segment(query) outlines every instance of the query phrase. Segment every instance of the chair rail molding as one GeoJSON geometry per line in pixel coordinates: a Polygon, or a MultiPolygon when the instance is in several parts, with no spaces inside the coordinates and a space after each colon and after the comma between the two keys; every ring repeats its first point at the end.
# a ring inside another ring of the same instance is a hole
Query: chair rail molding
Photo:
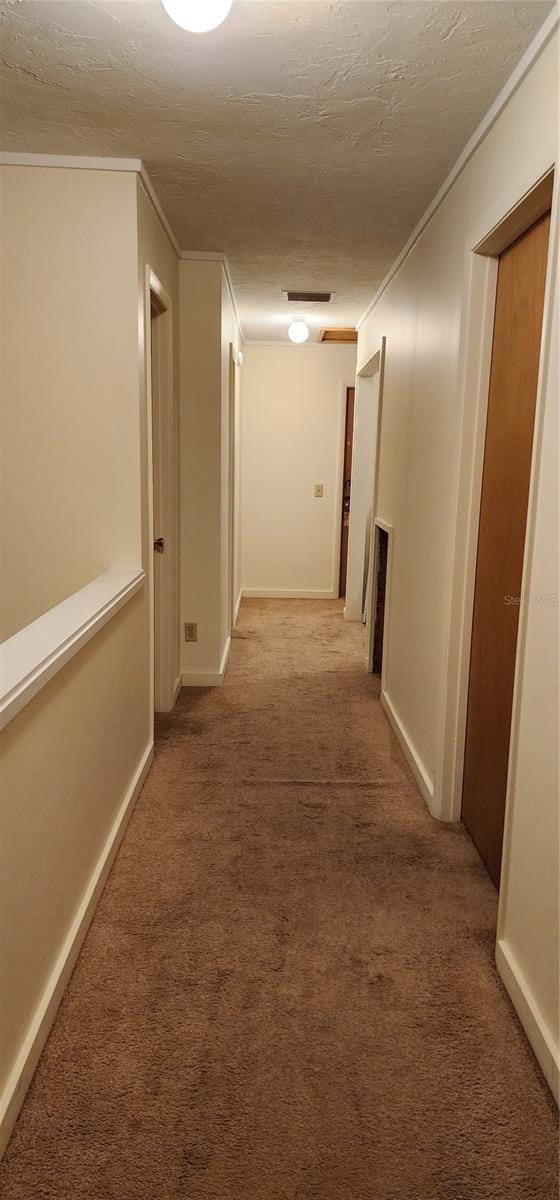
{"type": "Polygon", "coordinates": [[[144,585],[145,573],[137,568],[125,570],[112,568],[17,632],[0,646],[0,729],[4,728],[17,714],[49,681],[144,585]]]}

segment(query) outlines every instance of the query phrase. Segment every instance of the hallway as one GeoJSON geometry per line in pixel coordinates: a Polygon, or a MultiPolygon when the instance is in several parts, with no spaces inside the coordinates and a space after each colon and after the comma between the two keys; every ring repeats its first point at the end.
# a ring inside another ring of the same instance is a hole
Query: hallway
{"type": "Polygon", "coordinates": [[[184,689],[173,713],[160,718],[154,762],[0,1170],[2,1200],[347,1200],[550,1200],[556,1195],[555,1106],[493,965],[497,896],[463,827],[439,825],[429,817],[377,698],[377,683],[363,671],[362,627],[344,622],[339,602],[244,600],[223,688],[184,689]]]}

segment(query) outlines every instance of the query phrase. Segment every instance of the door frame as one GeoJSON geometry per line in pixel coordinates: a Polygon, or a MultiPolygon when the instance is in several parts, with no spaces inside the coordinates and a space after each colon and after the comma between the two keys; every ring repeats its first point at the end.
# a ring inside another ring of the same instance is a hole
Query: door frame
{"type": "MultiPolygon", "coordinates": [[[[342,508],[344,477],[345,449],[346,417],[347,389],[357,387],[357,376],[349,380],[339,380],[338,423],[337,446],[337,464],[336,483],[334,503],[334,530],[332,556],[332,585],[330,599],[340,599],[339,589],[342,530],[340,516],[342,508]]],[[[356,409],[355,407],[353,433],[355,433],[355,423],[356,409]]]]}
{"type": "Polygon", "coordinates": [[[237,452],[236,439],[236,354],[234,344],[230,341],[228,360],[229,364],[228,385],[228,637],[232,632],[236,624],[235,565],[235,561],[238,550],[236,531],[237,508],[236,483],[237,452]]]}
{"type": "Polygon", "coordinates": [[[154,711],[171,711],[180,689],[179,656],[179,543],[178,450],[178,413],[174,382],[173,345],[173,306],[171,298],[150,265],[146,264],[144,270],[144,344],[147,463],[147,544],[145,548],[145,561],[149,590],[149,632],[150,690],[152,717],[154,711]],[[159,512],[162,528],[156,534],[166,538],[166,547],[156,570],[153,547],[154,535],[154,472],[157,479],[159,512]],[[157,363],[152,364],[152,301],[158,312],[158,346],[157,363]],[[152,388],[152,365],[158,372],[158,388],[152,388]],[[154,432],[153,407],[155,401],[158,405],[158,418],[154,432]]]}
{"type": "MultiPolygon", "coordinates": [[[[449,598],[449,617],[445,680],[441,700],[441,755],[435,771],[433,814],[444,821],[461,821],[463,776],[478,537],[499,254],[550,209],[552,199],[552,213],[533,444],[522,583],[525,588],[533,541],[536,509],[536,488],[543,424],[543,392],[552,328],[551,289],[554,251],[558,234],[558,185],[553,166],[539,178],[509,210],[490,223],[483,216],[467,241],[465,315],[460,366],[462,410],[462,422],[456,462],[455,525],[453,570],[449,598]]],[[[507,846],[509,801],[513,780],[512,762],[514,757],[520,705],[518,667],[524,647],[527,612],[520,607],[511,731],[504,842],[507,846]]],[[[508,859],[504,850],[503,863],[508,859]]]]}
{"type": "MultiPolygon", "coordinates": [[[[392,531],[392,526],[387,526],[379,519],[378,506],[380,454],[386,353],[386,337],[382,336],[379,349],[357,372],[357,378],[367,378],[379,375],[377,406],[377,412],[375,452],[372,483],[368,573],[366,585],[365,661],[368,673],[373,673],[373,662],[374,622],[373,618],[375,586],[376,546],[376,525],[380,524],[382,528],[392,531]]],[[[390,538],[391,546],[391,563],[388,562],[388,577],[392,559],[392,538],[390,538]]],[[[386,613],[390,606],[386,604],[386,613]]]]}
{"type": "MultiPolygon", "coordinates": [[[[338,599],[345,599],[340,590],[340,578],[342,558],[342,543],[344,512],[344,481],[346,477],[345,465],[346,461],[347,420],[348,414],[348,394],[350,390],[354,390],[354,410],[356,399],[356,378],[353,383],[345,385],[344,390],[344,425],[342,437],[342,458],[336,494],[337,501],[339,501],[338,518],[339,525],[338,548],[338,599]]],[[[353,413],[352,430],[352,454],[353,452],[354,420],[355,413],[353,413]]]]}

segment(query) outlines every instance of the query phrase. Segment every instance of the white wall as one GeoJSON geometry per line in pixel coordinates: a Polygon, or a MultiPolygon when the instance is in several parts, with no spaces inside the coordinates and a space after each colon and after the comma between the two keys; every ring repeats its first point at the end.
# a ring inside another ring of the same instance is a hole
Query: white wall
{"type": "Polygon", "coordinates": [[[236,315],[227,279],[223,272],[222,281],[221,348],[222,430],[222,612],[221,620],[222,640],[224,647],[230,635],[230,613],[234,619],[240,587],[240,414],[241,370],[236,364],[237,355],[241,341],[236,315]],[[233,547],[229,546],[229,506],[233,501],[233,547]],[[233,438],[232,482],[229,477],[230,465],[229,456],[230,433],[233,438]],[[229,593],[231,577],[230,569],[233,577],[233,612],[229,593]],[[230,378],[234,395],[230,413],[230,378]],[[234,562],[230,565],[230,550],[234,562]],[[230,419],[233,427],[230,432],[230,419]]]}
{"type": "Polygon", "coordinates": [[[345,388],[354,384],[356,354],[354,346],[266,346],[250,345],[245,347],[241,431],[241,507],[242,585],[244,593],[325,596],[338,595],[341,480],[346,396],[345,388]],[[320,500],[314,497],[314,484],[323,484],[324,494],[320,500]]]}
{"type": "Polygon", "coordinates": [[[171,346],[170,362],[161,373],[162,393],[157,399],[158,411],[152,449],[154,462],[153,483],[158,485],[157,507],[159,514],[159,527],[152,530],[149,519],[148,471],[142,475],[143,560],[153,566],[156,601],[159,606],[156,654],[156,698],[165,710],[172,704],[180,682],[180,648],[179,625],[180,594],[179,529],[179,431],[178,408],[179,364],[179,263],[177,254],[139,177],[137,191],[139,342],[140,411],[143,460],[150,455],[147,439],[148,400],[146,383],[147,345],[151,335],[150,316],[144,309],[145,270],[149,266],[165,291],[170,304],[170,312],[157,318],[161,333],[160,353],[165,356],[171,346]],[[165,553],[154,557],[151,542],[152,534],[165,538],[165,553]]]}
{"type": "MultiPolygon", "coordinates": [[[[135,172],[2,167],[4,256],[2,315],[5,351],[2,373],[5,446],[3,518],[10,551],[3,583],[7,630],[30,621],[111,566],[152,568],[147,508],[148,450],[145,435],[143,263],[149,260],[176,303],[178,265],[152,210],[144,212],[135,172]]],[[[0,1149],[25,1092],[36,1053],[54,1015],[80,933],[81,914],[122,827],[122,821],[149,764],[154,736],[149,653],[150,604],[148,582],[2,731],[0,912],[2,1043],[0,1062],[0,1149]]]]}
{"type": "Polygon", "coordinates": [[[140,474],[138,405],[135,175],[71,170],[6,166],[2,170],[2,238],[3,372],[4,387],[2,489],[2,638],[6,638],[113,565],[135,564],[140,554],[140,474]]]}
{"type": "MultiPolygon", "coordinates": [[[[359,332],[358,362],[363,364],[375,353],[384,334],[387,340],[378,510],[395,528],[390,617],[391,635],[386,664],[386,700],[434,814],[446,818],[459,817],[465,693],[468,679],[468,639],[477,527],[465,516],[474,477],[477,411],[488,363],[480,348],[484,330],[492,332],[484,313],[485,262],[472,254],[473,248],[556,161],[558,146],[558,35],[554,34],[487,133],[386,286],[359,332]]],[[[544,945],[553,930],[550,911],[557,902],[557,842],[544,840],[554,824],[557,802],[551,780],[556,779],[553,738],[542,730],[554,716],[557,651],[552,615],[530,610],[526,643],[520,646],[517,681],[522,704],[518,743],[514,728],[513,761],[521,760],[510,808],[510,836],[504,864],[505,926],[523,966],[525,992],[533,995],[534,1022],[551,1021],[557,1000],[557,974],[544,945]],[[528,748],[543,751],[538,768],[528,748]]],[[[544,558],[557,553],[552,541],[552,486],[538,483],[540,534],[547,543],[535,542],[535,580],[545,581],[544,558]]],[[[551,464],[536,452],[534,481],[551,478],[551,464]]],[[[543,400],[550,423],[549,406],[558,402],[551,385],[543,400]]],[[[528,1028],[530,1023],[509,982],[513,1000],[528,1028]]]]}
{"type": "Polygon", "coordinates": [[[228,533],[229,355],[231,341],[237,349],[239,336],[221,261],[185,259],[180,262],[180,474],[181,538],[181,634],[184,622],[197,623],[199,640],[195,643],[181,642],[182,681],[184,685],[210,685],[221,682],[229,642],[228,609],[228,533]]]}
{"type": "Polygon", "coordinates": [[[379,387],[379,372],[372,376],[357,379],[355,406],[350,517],[348,551],[347,584],[344,614],[347,620],[361,620],[363,608],[364,578],[366,557],[366,543],[373,506],[374,471],[376,454],[379,387]]]}

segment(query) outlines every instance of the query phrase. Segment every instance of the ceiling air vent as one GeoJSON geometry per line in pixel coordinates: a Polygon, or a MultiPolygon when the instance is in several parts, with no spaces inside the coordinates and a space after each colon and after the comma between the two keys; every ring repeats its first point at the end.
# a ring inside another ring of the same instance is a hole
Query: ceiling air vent
{"type": "Polygon", "coordinates": [[[288,290],[283,292],[283,296],[289,301],[294,302],[317,303],[327,303],[331,301],[334,293],[328,292],[296,291],[288,290]]]}

